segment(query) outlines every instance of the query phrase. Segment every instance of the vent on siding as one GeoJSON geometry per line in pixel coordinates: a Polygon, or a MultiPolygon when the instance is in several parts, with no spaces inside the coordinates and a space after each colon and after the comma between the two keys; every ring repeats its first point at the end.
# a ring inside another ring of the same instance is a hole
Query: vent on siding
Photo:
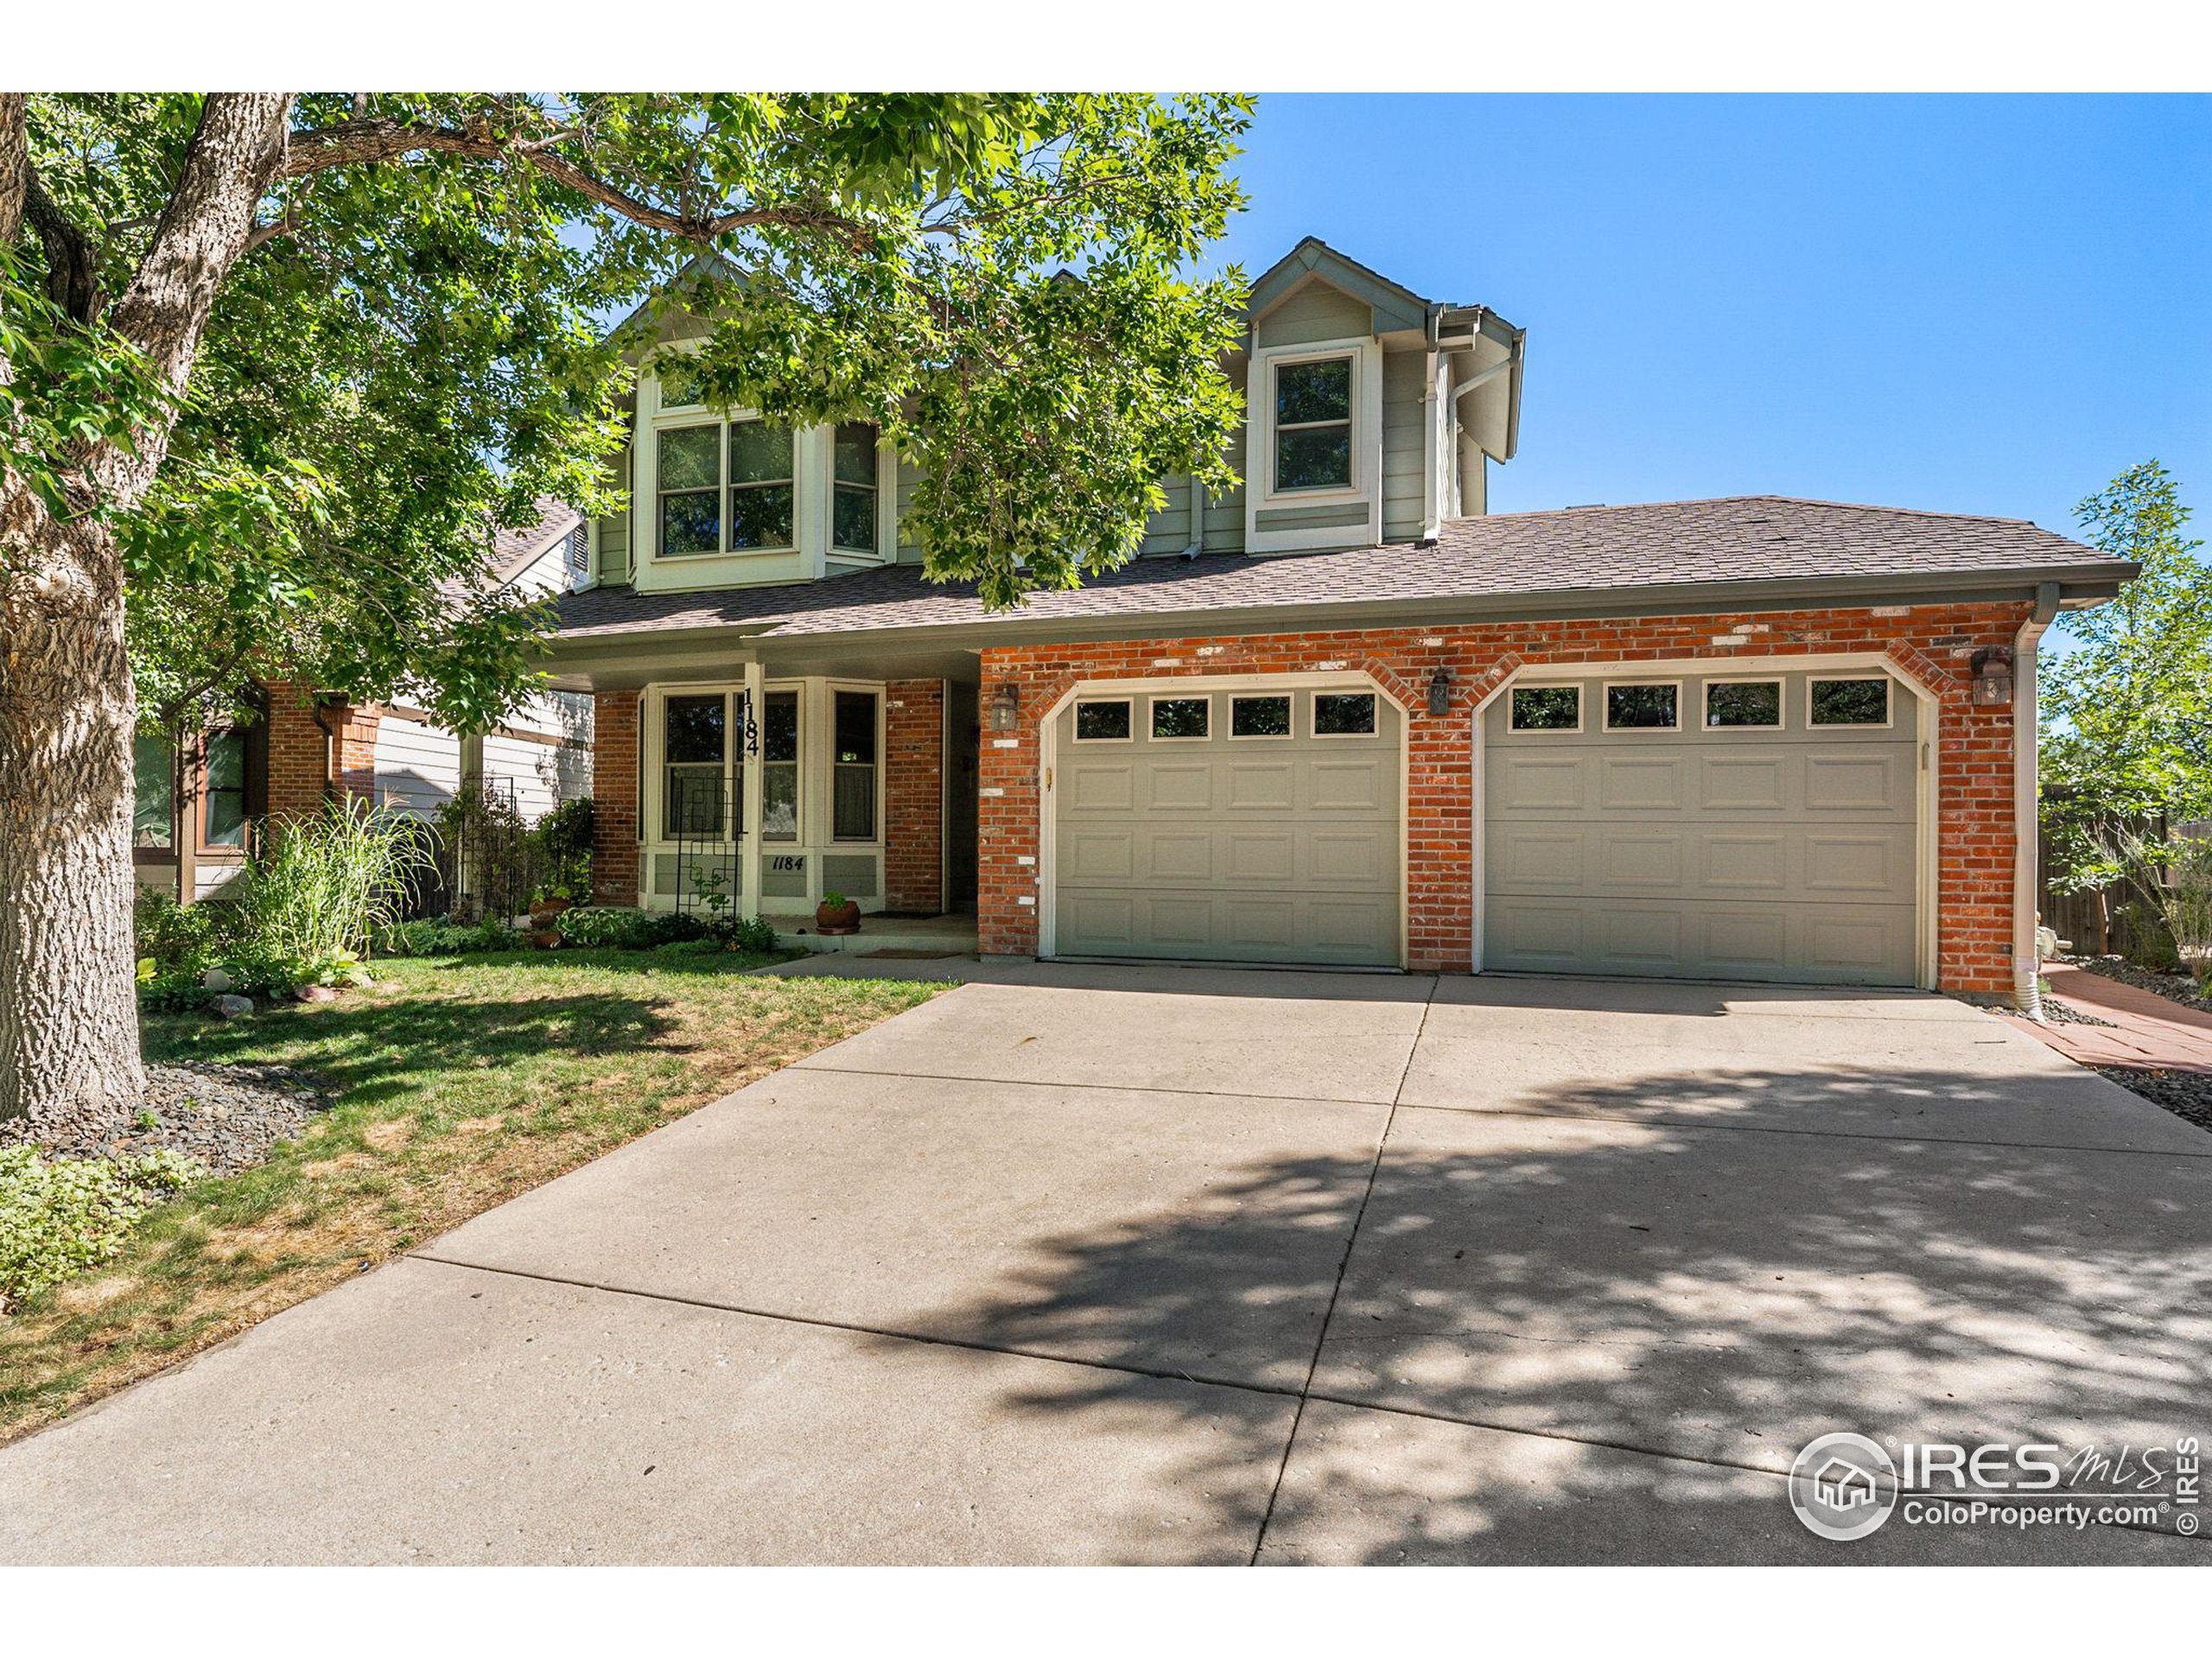
{"type": "Polygon", "coordinates": [[[877,861],[871,855],[828,855],[823,856],[823,884],[824,892],[836,891],[855,899],[878,897],[877,861]]]}
{"type": "Polygon", "coordinates": [[[572,588],[588,577],[588,539],[586,527],[580,523],[567,537],[566,563],[572,588]]]}

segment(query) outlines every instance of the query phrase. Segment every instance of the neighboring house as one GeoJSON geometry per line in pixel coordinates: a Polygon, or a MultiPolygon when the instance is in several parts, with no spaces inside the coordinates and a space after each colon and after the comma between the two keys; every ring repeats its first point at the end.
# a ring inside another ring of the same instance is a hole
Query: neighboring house
{"type": "Polygon", "coordinates": [[[1428,301],[1309,238],[1255,283],[1246,344],[1227,365],[1249,394],[1241,491],[1216,500],[1172,478],[1140,559],[1116,574],[995,615],[963,588],[926,583],[899,522],[912,480],[868,426],[784,429],[681,401],[689,394],[641,370],[626,468],[629,511],[590,525],[590,581],[560,601],[553,683],[595,698],[599,900],[682,906],[707,865],[725,872],[742,912],[798,917],[831,888],[879,912],[974,911],[984,953],[1863,982],[2006,994],[2031,981],[2034,641],[2057,610],[2107,599],[2133,568],[2024,522],[1761,497],[1486,517],[1485,468],[1516,448],[1524,334],[1484,308],[1428,301]]]}
{"type": "MultiPolygon", "coordinates": [[[[454,734],[407,702],[353,705],[340,696],[286,686],[256,687],[258,719],[180,744],[158,734],[137,739],[134,855],[139,882],[188,900],[209,896],[244,867],[261,824],[270,814],[312,810],[326,798],[347,796],[414,816],[429,818],[470,779],[512,798],[526,820],[535,820],[562,801],[591,793],[591,699],[576,692],[550,690],[534,694],[500,727],[481,734],[454,734]]],[[[541,518],[524,529],[497,531],[490,564],[494,582],[537,594],[563,593],[585,578],[586,532],[575,512],[549,499],[539,502],[541,518]]]]}

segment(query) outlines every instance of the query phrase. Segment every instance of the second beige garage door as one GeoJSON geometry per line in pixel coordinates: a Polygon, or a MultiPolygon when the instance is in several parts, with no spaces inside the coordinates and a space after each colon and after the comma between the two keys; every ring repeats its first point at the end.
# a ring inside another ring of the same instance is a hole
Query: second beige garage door
{"type": "Polygon", "coordinates": [[[1401,715],[1373,690],[1271,687],[1262,682],[1247,690],[1084,694],[1058,716],[1054,736],[1052,940],[1055,955],[1391,967],[1400,964],[1401,715]]]}
{"type": "Polygon", "coordinates": [[[1485,711],[1484,724],[1484,967],[1496,969],[1905,986],[1916,982],[1918,736],[1914,694],[1881,673],[1755,673],[1646,676],[1513,686],[1485,711]]]}

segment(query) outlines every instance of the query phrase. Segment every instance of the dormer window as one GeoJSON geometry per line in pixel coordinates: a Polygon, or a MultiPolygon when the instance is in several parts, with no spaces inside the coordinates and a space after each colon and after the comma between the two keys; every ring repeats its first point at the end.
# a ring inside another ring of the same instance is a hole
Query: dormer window
{"type": "Polygon", "coordinates": [[[1274,469],[1274,488],[1278,492],[1350,488],[1353,482],[1353,358],[1346,356],[1278,365],[1275,370],[1274,469]]]}

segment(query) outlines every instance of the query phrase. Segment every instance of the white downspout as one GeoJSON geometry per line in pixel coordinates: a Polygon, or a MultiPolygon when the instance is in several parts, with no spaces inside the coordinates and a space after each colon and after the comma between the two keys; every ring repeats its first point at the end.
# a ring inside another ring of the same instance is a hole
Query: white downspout
{"type": "Polygon", "coordinates": [[[2058,584],[2047,582],[2037,585],[2033,611],[2018,631],[2014,644],[2015,855],[2012,941],[2015,1005],[2031,1018],[2042,1020],[2037,944],[2037,901],[2039,881],[2037,789],[2037,643],[2058,612],[2058,584]]]}
{"type": "Polygon", "coordinates": [[[1179,556],[1185,560],[1194,560],[1204,552],[1205,542],[1205,516],[1206,509],[1206,493],[1203,483],[1196,474],[1190,476],[1190,540],[1179,556]]]}

